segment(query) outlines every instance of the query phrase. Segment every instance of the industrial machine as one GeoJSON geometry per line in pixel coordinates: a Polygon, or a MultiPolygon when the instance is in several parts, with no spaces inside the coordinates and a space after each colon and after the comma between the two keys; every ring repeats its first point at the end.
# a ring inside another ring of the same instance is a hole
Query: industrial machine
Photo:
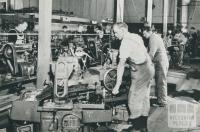
{"type": "MultiPolygon", "coordinates": [[[[53,32],[51,41],[52,57],[52,61],[51,68],[49,72],[50,78],[49,82],[45,81],[43,88],[36,88],[31,85],[23,86],[24,88],[18,90],[16,96],[11,96],[12,98],[7,99],[9,102],[9,110],[5,109],[6,112],[2,118],[7,117],[1,122],[0,120],[0,128],[6,127],[8,132],[90,132],[95,131],[102,126],[108,127],[113,123],[120,121],[127,121],[128,117],[128,113],[125,102],[123,101],[127,99],[127,90],[129,89],[130,81],[130,76],[127,67],[124,77],[124,81],[121,86],[119,95],[115,96],[112,95],[112,88],[115,86],[117,74],[116,68],[117,62],[117,55],[118,51],[111,48],[111,42],[109,34],[104,34],[106,39],[99,38],[98,34],[87,32],[81,32],[73,31],[66,33],[53,32]],[[63,41],[65,37],[67,38],[67,41],[63,41]]],[[[13,89],[20,84],[21,87],[22,82],[29,82],[36,73],[37,59],[37,34],[32,34],[30,33],[25,44],[17,45],[1,41],[0,58],[2,64],[2,71],[6,71],[6,74],[10,74],[12,79],[10,81],[11,83],[13,78],[26,77],[29,79],[21,78],[21,81],[16,81],[12,86],[13,89]]],[[[60,29],[61,25],[57,24],[56,28],[60,29]]],[[[71,23],[62,23],[62,25],[68,25],[71,23]]],[[[65,20],[63,16],[63,21],[65,20]]],[[[73,25],[78,25],[77,23],[73,25]]]]}
{"type": "Polygon", "coordinates": [[[2,33],[0,37],[1,38],[0,43],[0,95],[2,96],[12,94],[20,94],[23,89],[25,89],[24,85],[29,83],[33,83],[36,81],[36,77],[37,59],[37,52],[36,41],[33,41],[32,37],[31,35],[27,36],[27,43],[19,44],[15,44],[6,41],[6,37],[10,34],[2,33]]]}
{"type": "MultiPolygon", "coordinates": [[[[89,68],[83,73],[79,73],[78,68],[74,65],[78,63],[77,62],[76,58],[70,58],[68,59],[60,59],[56,62],[55,67],[55,74],[54,83],[45,84],[44,88],[25,93],[24,98],[20,101],[15,101],[12,108],[11,113],[11,118],[13,122],[20,122],[15,129],[19,129],[22,131],[29,129],[30,132],[36,131],[43,132],[49,132],[53,131],[58,132],[70,132],[93,131],[102,125],[106,126],[110,124],[115,120],[128,120],[128,113],[123,101],[126,100],[127,96],[128,85],[124,84],[122,88],[119,96],[113,96],[111,92],[116,80],[116,69],[103,70],[98,67],[89,68]],[[79,74],[83,74],[83,79],[80,80],[79,74]],[[34,126],[40,123],[38,130],[34,126]]],[[[129,76],[125,76],[126,79],[129,76]]]]}
{"type": "MultiPolygon", "coordinates": [[[[112,88],[115,86],[117,74],[116,68],[116,64],[112,64],[115,60],[112,60],[106,63],[98,63],[103,59],[98,57],[94,58],[90,52],[94,52],[93,48],[86,46],[85,48],[77,46],[74,52],[75,56],[66,51],[71,49],[64,46],[66,53],[60,52],[58,55],[58,59],[51,64],[51,69],[52,81],[44,83],[44,87],[24,92],[23,97],[19,100],[13,102],[13,106],[11,112],[11,119],[14,125],[14,130],[22,131],[39,132],[89,132],[97,130],[101,126],[107,126],[116,121],[128,120],[128,112],[126,108],[126,104],[124,102],[127,98],[127,91],[130,85],[130,77],[127,67],[123,80],[126,80],[121,86],[119,95],[115,96],[112,95],[112,88]],[[85,57],[87,57],[86,62],[84,62],[85,57]]],[[[110,54],[115,51],[110,51],[105,55],[111,56],[110,59],[114,58],[116,59],[116,53],[114,53],[115,57],[110,54]]],[[[100,51],[95,49],[94,53],[100,51]]],[[[89,41],[93,41],[96,48],[95,41],[91,40],[89,41]]]]}

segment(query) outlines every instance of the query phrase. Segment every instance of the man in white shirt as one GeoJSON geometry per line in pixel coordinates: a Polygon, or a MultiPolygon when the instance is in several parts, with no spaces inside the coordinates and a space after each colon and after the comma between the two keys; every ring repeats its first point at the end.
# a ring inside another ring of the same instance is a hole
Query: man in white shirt
{"type": "Polygon", "coordinates": [[[115,86],[112,92],[113,94],[117,94],[119,93],[119,89],[122,82],[122,77],[124,72],[124,68],[126,63],[129,65],[131,73],[131,84],[130,89],[128,95],[128,106],[130,111],[130,115],[129,119],[132,123],[134,127],[131,127],[129,131],[137,130],[138,131],[142,131],[146,132],[147,130],[147,118],[149,113],[150,107],[150,87],[151,81],[153,77],[154,72],[154,68],[152,64],[151,60],[144,45],[142,38],[139,35],[128,32],[128,28],[127,24],[123,23],[118,23],[114,24],[113,29],[115,36],[120,40],[122,40],[121,45],[119,51],[119,56],[120,60],[117,69],[117,81],[115,86]]]}

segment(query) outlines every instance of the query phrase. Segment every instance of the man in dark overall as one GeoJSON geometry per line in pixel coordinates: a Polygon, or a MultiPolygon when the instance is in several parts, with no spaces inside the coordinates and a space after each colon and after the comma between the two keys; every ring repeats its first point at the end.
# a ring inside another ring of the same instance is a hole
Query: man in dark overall
{"type": "Polygon", "coordinates": [[[113,94],[117,94],[119,93],[119,89],[122,82],[122,77],[124,72],[124,68],[126,63],[130,66],[131,76],[131,84],[128,96],[128,105],[130,112],[129,120],[130,120],[133,125],[133,127],[131,127],[129,131],[132,132],[138,131],[141,132],[146,132],[147,130],[147,118],[149,113],[150,107],[150,89],[151,81],[153,77],[154,73],[154,68],[151,60],[144,45],[142,38],[139,35],[128,32],[128,28],[127,24],[123,23],[118,23],[114,24],[113,29],[115,36],[120,40],[122,40],[121,45],[119,51],[119,56],[120,60],[117,69],[117,81],[115,86],[112,92],[113,94]]]}
{"type": "Polygon", "coordinates": [[[149,39],[149,43],[148,46],[149,50],[149,54],[151,58],[154,63],[155,67],[155,74],[156,92],[158,101],[158,105],[161,106],[165,106],[167,103],[167,75],[169,64],[168,58],[163,39],[157,34],[153,32],[152,31],[150,27],[145,27],[143,31],[143,34],[145,38],[149,39]]]}

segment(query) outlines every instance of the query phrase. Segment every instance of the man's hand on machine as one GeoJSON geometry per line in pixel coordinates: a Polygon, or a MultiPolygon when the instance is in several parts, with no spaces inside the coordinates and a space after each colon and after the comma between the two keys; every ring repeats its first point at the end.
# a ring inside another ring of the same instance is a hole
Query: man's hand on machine
{"type": "Polygon", "coordinates": [[[119,92],[119,86],[117,85],[113,88],[112,93],[113,95],[117,95],[119,92]]]}

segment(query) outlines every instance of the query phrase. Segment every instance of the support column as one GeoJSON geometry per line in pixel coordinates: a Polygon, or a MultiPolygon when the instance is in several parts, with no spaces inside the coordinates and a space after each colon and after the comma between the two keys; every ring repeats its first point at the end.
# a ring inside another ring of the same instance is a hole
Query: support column
{"type": "Polygon", "coordinates": [[[174,0],[174,21],[173,24],[175,28],[177,25],[177,0],[174,0]]]}
{"type": "Polygon", "coordinates": [[[41,88],[43,87],[43,83],[45,80],[49,81],[49,75],[48,75],[51,59],[51,27],[52,9],[52,0],[39,0],[39,34],[38,51],[38,59],[37,76],[37,88],[41,88]]]}
{"type": "Polygon", "coordinates": [[[153,1],[151,0],[147,0],[147,20],[148,26],[150,26],[151,28],[152,24],[152,7],[153,1]]]}
{"type": "Polygon", "coordinates": [[[124,0],[117,0],[117,11],[116,18],[116,22],[123,22],[124,16],[124,0]]]}
{"type": "Polygon", "coordinates": [[[168,0],[164,0],[163,3],[163,35],[165,36],[167,34],[167,30],[168,18],[168,9],[169,1],[168,0]]]}
{"type": "Polygon", "coordinates": [[[190,2],[190,0],[182,0],[182,4],[181,15],[181,22],[183,29],[185,29],[188,23],[188,5],[190,2]]]}

